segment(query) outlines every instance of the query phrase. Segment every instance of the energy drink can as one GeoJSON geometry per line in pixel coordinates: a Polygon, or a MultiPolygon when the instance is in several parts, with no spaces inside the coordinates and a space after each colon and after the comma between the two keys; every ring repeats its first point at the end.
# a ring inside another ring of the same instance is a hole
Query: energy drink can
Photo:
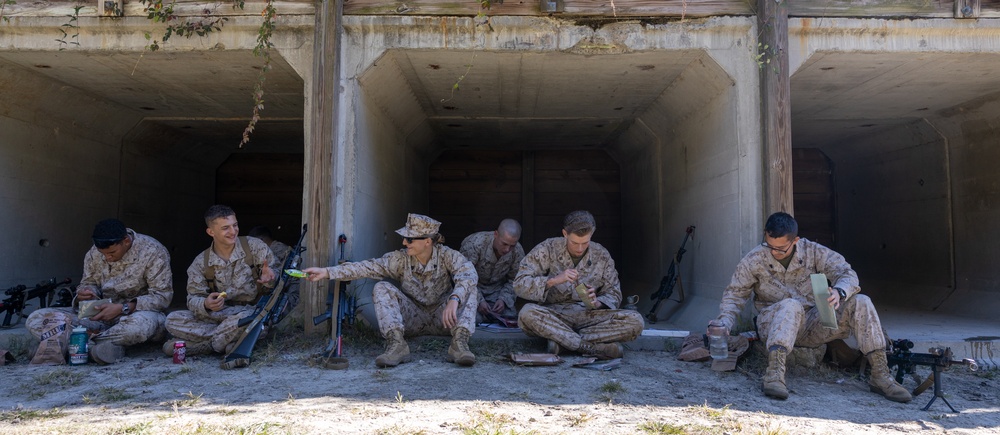
{"type": "Polygon", "coordinates": [[[186,342],[178,340],[174,343],[173,360],[173,364],[184,364],[186,361],[186,342]]]}
{"type": "Polygon", "coordinates": [[[69,362],[70,365],[82,365],[88,363],[88,338],[86,328],[79,326],[73,329],[70,339],[69,348],[69,353],[70,357],[69,362]]]}

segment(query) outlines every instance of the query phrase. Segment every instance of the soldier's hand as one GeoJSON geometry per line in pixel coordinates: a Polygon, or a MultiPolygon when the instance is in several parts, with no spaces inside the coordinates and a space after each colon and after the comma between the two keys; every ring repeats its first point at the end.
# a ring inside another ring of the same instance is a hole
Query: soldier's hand
{"type": "Polygon", "coordinates": [[[492,308],[491,307],[492,312],[499,314],[502,313],[506,306],[503,300],[502,299],[498,299],[494,304],[492,308]]]}
{"type": "Polygon", "coordinates": [[[225,302],[225,298],[220,296],[222,293],[214,292],[209,295],[205,300],[204,306],[208,310],[213,312],[220,311],[224,306],[225,302]]]}
{"type": "Polygon", "coordinates": [[[716,319],[709,322],[708,326],[706,329],[706,335],[713,335],[713,328],[723,327],[724,331],[723,337],[731,335],[729,329],[724,327],[720,321],[716,319]]]}
{"type": "Polygon", "coordinates": [[[110,321],[122,314],[122,304],[109,303],[97,305],[98,313],[91,317],[91,320],[96,321],[110,321]]]}
{"type": "Polygon", "coordinates": [[[314,267],[303,269],[303,272],[307,274],[306,279],[313,282],[321,280],[330,278],[328,270],[326,268],[314,267]]]}
{"type": "Polygon", "coordinates": [[[575,282],[579,276],[579,272],[575,269],[568,269],[560,273],[561,281],[564,282],[575,282]]]}
{"type": "Polygon", "coordinates": [[[270,269],[269,265],[265,264],[261,270],[261,274],[260,278],[257,282],[263,284],[267,284],[273,281],[275,277],[275,273],[270,269]]]}
{"type": "Polygon", "coordinates": [[[594,309],[599,309],[604,307],[603,303],[597,299],[596,291],[594,287],[589,287],[588,285],[587,289],[587,293],[591,301],[593,301],[594,309]]]}
{"type": "Polygon", "coordinates": [[[449,299],[448,303],[442,313],[442,323],[445,328],[450,329],[457,325],[457,317],[458,301],[453,299],[449,299]]]}
{"type": "Polygon", "coordinates": [[[79,301],[97,299],[97,291],[96,287],[89,285],[78,287],[76,295],[76,299],[79,301]]]}
{"type": "Polygon", "coordinates": [[[835,310],[839,308],[840,304],[840,297],[838,292],[832,288],[828,288],[830,295],[827,299],[830,306],[835,310]]]}
{"type": "Polygon", "coordinates": [[[489,315],[492,311],[488,304],[484,301],[480,301],[478,305],[477,310],[480,314],[487,315],[489,315]]]}

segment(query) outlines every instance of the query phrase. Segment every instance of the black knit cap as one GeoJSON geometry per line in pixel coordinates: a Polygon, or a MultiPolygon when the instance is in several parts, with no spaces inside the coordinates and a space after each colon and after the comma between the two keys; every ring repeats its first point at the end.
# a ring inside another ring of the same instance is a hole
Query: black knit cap
{"type": "Polygon", "coordinates": [[[127,235],[126,227],[124,223],[118,219],[110,218],[98,222],[94,229],[92,236],[95,247],[102,249],[109,247],[123,240],[127,235]]]}

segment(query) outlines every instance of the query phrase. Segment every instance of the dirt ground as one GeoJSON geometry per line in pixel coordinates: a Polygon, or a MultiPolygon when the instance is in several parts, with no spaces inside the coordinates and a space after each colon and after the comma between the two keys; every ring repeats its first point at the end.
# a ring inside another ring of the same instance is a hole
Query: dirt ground
{"type": "MultiPolygon", "coordinates": [[[[962,413],[951,413],[940,398],[926,411],[922,411],[934,392],[925,392],[909,404],[896,404],[869,392],[866,383],[851,373],[822,367],[812,369],[792,368],[787,377],[792,396],[786,401],[769,400],[760,393],[763,357],[750,353],[734,372],[714,373],[708,363],[679,362],[671,342],[661,351],[628,351],[619,369],[601,371],[569,367],[577,357],[568,355],[560,366],[516,367],[505,358],[511,352],[543,352],[542,341],[474,341],[472,348],[480,360],[474,367],[464,369],[444,361],[447,338],[428,338],[409,342],[416,360],[392,369],[377,369],[373,363],[382,343],[369,332],[346,332],[345,349],[351,367],[341,371],[318,368],[313,359],[324,347],[323,339],[303,339],[299,333],[258,345],[254,363],[246,369],[227,371],[218,369],[219,357],[190,358],[187,365],[175,365],[152,345],[129,350],[126,360],[112,366],[31,366],[21,361],[2,367],[0,434],[376,434],[805,434],[857,433],[1000,434],[1000,372],[973,373],[956,366],[943,374],[945,398],[962,413]]],[[[912,389],[915,381],[907,378],[905,386],[912,389]]]]}

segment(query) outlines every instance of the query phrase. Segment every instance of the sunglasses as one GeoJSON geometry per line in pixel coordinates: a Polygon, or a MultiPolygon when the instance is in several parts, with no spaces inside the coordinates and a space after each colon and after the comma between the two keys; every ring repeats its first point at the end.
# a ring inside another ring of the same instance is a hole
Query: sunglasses
{"type": "Polygon", "coordinates": [[[404,237],[403,239],[405,240],[407,244],[413,243],[413,241],[417,240],[421,240],[428,239],[428,237],[404,237]]]}

